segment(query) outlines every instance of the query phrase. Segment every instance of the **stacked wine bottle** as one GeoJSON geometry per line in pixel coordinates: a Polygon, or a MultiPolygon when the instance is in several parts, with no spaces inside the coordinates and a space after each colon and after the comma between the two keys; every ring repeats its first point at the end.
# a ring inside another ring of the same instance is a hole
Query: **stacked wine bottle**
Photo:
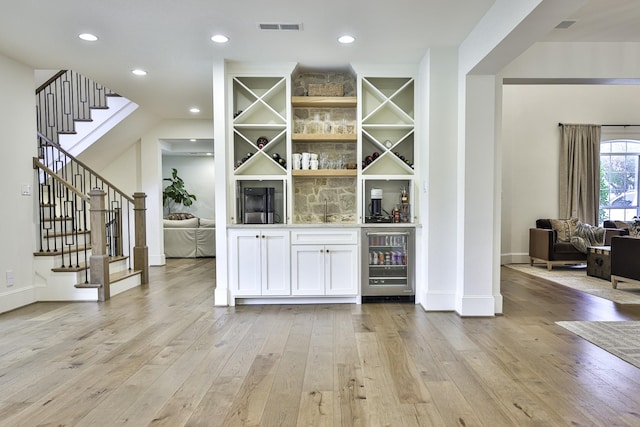
{"type": "Polygon", "coordinates": [[[413,169],[414,167],[413,162],[412,162],[408,159],[404,158],[406,157],[402,155],[398,152],[394,152],[395,155],[402,161],[406,164],[413,169]]]}
{"type": "Polygon", "coordinates": [[[376,151],[377,152],[375,152],[368,156],[366,156],[362,162],[362,168],[363,170],[368,166],[375,160],[380,156],[380,153],[376,151]]]}
{"type": "Polygon", "coordinates": [[[274,161],[275,161],[281,166],[285,169],[286,169],[287,165],[286,160],[279,155],[279,153],[274,153],[271,155],[274,161]]]}

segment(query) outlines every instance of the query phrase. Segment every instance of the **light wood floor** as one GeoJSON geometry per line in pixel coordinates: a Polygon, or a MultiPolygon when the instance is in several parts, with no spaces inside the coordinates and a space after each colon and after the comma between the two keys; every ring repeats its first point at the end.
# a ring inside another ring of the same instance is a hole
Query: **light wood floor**
{"type": "Polygon", "coordinates": [[[618,306],[608,301],[540,281],[508,269],[501,269],[505,315],[494,318],[461,318],[453,313],[426,313],[416,305],[395,303],[351,305],[213,307],[215,260],[169,260],[166,267],[152,267],[149,289],[134,289],[105,303],[39,303],[0,316],[0,426],[253,426],[497,426],[640,425],[640,370],[553,324],[558,320],[605,320],[640,319],[640,307],[618,306]]]}

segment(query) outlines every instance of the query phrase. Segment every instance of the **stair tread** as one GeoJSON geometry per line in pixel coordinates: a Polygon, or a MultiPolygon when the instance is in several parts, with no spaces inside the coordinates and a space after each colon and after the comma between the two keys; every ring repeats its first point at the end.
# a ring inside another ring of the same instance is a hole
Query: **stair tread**
{"type": "Polygon", "coordinates": [[[109,275],[110,281],[111,284],[125,279],[131,277],[138,275],[142,273],[140,270],[124,270],[126,271],[122,271],[114,273],[109,275]]]}
{"type": "Polygon", "coordinates": [[[83,284],[77,284],[73,286],[76,288],[81,288],[79,289],[86,288],[91,289],[103,287],[99,284],[85,283],[83,284]]]}
{"type": "MultiPolygon", "coordinates": [[[[59,256],[63,254],[62,250],[61,249],[57,249],[57,250],[42,251],[34,252],[34,256],[42,257],[43,256],[59,256]]],[[[81,252],[85,250],[89,250],[92,248],[90,247],[86,247],[82,246],[80,247],[74,247],[70,249],[66,248],[64,251],[65,255],[71,252],[75,253],[76,252],[81,252]]]]}
{"type": "MultiPolygon", "coordinates": [[[[89,268],[85,263],[81,263],[77,266],[66,267],[66,266],[52,268],[51,270],[55,272],[76,272],[85,270],[89,268]]],[[[109,263],[113,263],[124,260],[128,259],[128,256],[116,256],[114,257],[109,257],[109,263]]]]}
{"type": "Polygon", "coordinates": [[[56,272],[77,272],[85,270],[89,268],[83,264],[81,264],[77,266],[65,267],[67,266],[51,268],[51,271],[56,272]]]}
{"type": "MultiPolygon", "coordinates": [[[[141,275],[142,272],[139,270],[128,270],[126,271],[110,274],[109,279],[111,284],[115,283],[122,280],[138,275],[141,275]]],[[[89,283],[84,283],[80,284],[77,284],[73,287],[80,288],[86,288],[90,289],[99,288],[103,286],[101,284],[89,283]]]]}
{"type": "MultiPolygon", "coordinates": [[[[74,231],[63,233],[59,232],[46,234],[47,233],[43,233],[43,238],[51,238],[60,237],[78,234],[80,235],[85,234],[90,234],[90,230],[84,230],[82,231],[74,231]]],[[[45,231],[47,230],[43,230],[43,232],[45,231]]]]}

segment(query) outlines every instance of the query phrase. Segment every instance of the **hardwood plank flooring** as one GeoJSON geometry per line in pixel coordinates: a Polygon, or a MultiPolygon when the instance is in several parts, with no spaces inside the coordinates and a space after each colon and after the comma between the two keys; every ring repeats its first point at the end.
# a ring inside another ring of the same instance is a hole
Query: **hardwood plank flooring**
{"type": "Polygon", "coordinates": [[[543,426],[640,425],[640,370],[554,324],[559,320],[640,320],[640,306],[617,304],[505,268],[500,271],[505,314],[494,318],[463,318],[449,312],[424,312],[418,305],[395,303],[352,305],[297,305],[214,307],[215,259],[171,259],[166,266],[150,268],[150,285],[144,289],[132,289],[104,303],[37,303],[0,316],[0,426],[361,426],[543,426]]]}

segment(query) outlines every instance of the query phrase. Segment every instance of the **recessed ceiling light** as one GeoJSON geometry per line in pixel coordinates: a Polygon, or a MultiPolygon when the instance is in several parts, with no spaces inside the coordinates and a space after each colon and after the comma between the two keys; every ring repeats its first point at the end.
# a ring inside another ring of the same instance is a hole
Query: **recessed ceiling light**
{"type": "Polygon", "coordinates": [[[343,44],[349,44],[354,42],[355,40],[356,39],[352,36],[348,35],[343,35],[338,38],[338,41],[343,44]]]}
{"type": "Polygon", "coordinates": [[[196,142],[198,141],[194,138],[192,138],[191,137],[190,142],[196,142]]]}
{"type": "Polygon", "coordinates": [[[86,41],[97,41],[98,39],[98,37],[92,34],[88,33],[83,33],[78,35],[79,38],[86,41]]]}
{"type": "Polygon", "coordinates": [[[207,152],[206,155],[209,156],[213,156],[213,153],[209,152],[207,152]]]}
{"type": "Polygon", "coordinates": [[[192,113],[199,113],[200,111],[200,109],[196,107],[193,107],[188,110],[192,113]]]}
{"type": "Polygon", "coordinates": [[[229,39],[227,36],[220,34],[218,34],[211,37],[211,40],[217,43],[225,43],[229,41],[229,39]]]}
{"type": "Polygon", "coordinates": [[[147,72],[145,70],[139,69],[133,69],[132,72],[135,75],[139,76],[143,76],[147,75],[147,72]]]}

